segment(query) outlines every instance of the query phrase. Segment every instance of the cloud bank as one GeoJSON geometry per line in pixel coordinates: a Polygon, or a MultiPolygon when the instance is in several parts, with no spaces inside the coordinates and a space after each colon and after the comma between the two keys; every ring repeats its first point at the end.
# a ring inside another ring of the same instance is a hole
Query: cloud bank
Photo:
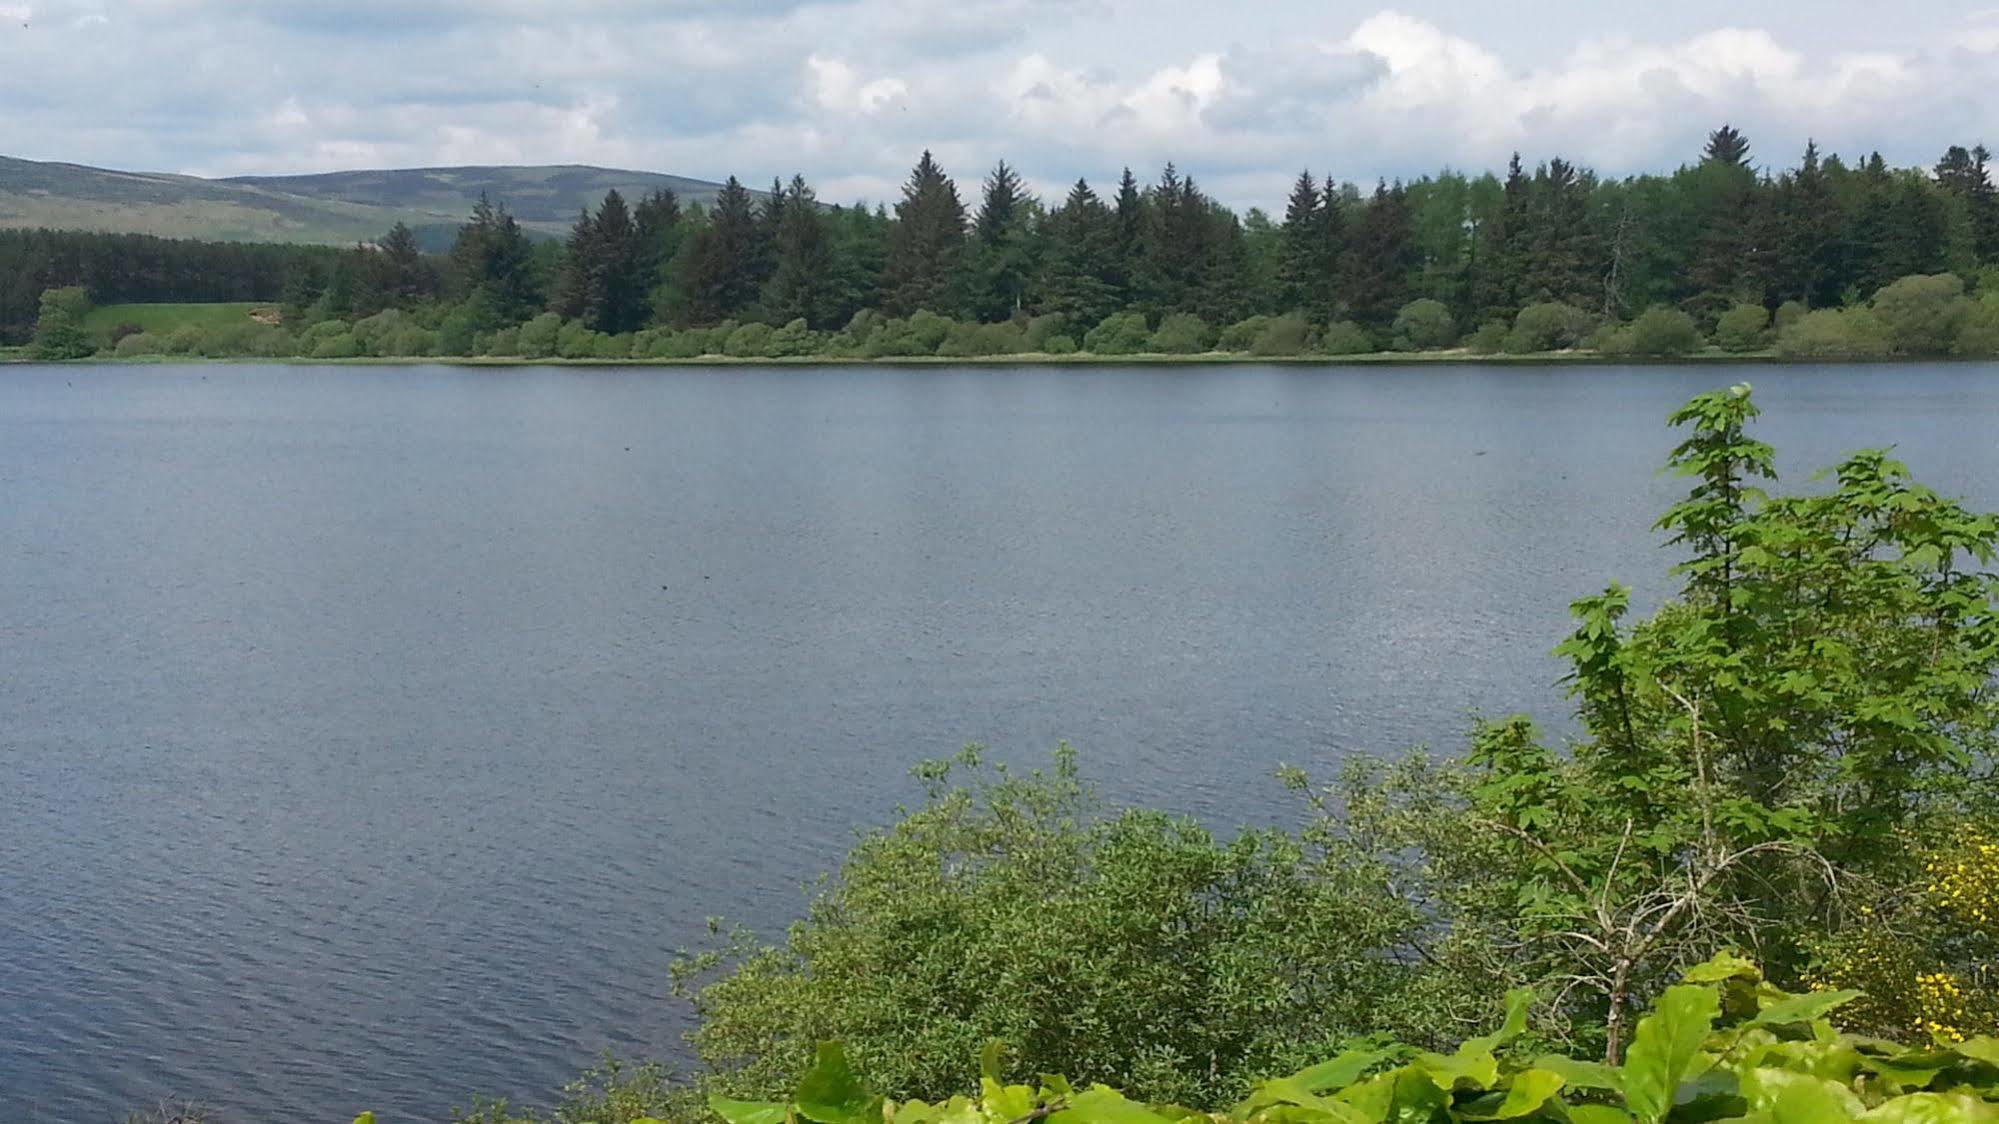
{"type": "Polygon", "coordinates": [[[1231,203],[1274,205],[1300,166],[1361,182],[1452,167],[1498,168],[1516,148],[1532,160],[1560,154],[1611,174],[1670,168],[1694,156],[1706,130],[1727,119],[1751,135],[1761,159],[1783,165],[1813,136],[1827,149],[1927,164],[1948,144],[1997,140],[1999,12],[1906,0],[1894,36],[1856,24],[1842,43],[1838,4],[1793,2],[1702,28],[1699,0],[1672,27],[1637,12],[1622,21],[1558,0],[1527,33],[1490,22],[1439,0],[1371,11],[1292,1],[1233,5],[1224,30],[1165,5],[1116,0],[574,0],[558,6],[519,0],[255,0],[12,0],[0,3],[0,118],[6,154],[133,168],[230,175],[458,163],[594,163],[754,181],[803,171],[828,199],[889,198],[917,152],[928,146],[964,181],[1004,156],[1050,194],[1080,174],[1108,182],[1127,163],[1147,177],[1170,158],[1231,203]]]}

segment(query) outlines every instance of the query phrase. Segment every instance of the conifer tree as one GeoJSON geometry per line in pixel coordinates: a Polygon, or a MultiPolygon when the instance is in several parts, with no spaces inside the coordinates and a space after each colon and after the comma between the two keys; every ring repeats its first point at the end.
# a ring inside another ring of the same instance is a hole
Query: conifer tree
{"type": "Polygon", "coordinates": [[[924,309],[942,316],[959,316],[964,303],[966,242],[966,211],[952,182],[927,149],[912,171],[895,210],[896,221],[883,274],[884,308],[890,315],[905,316],[924,309]]]}
{"type": "Polygon", "coordinates": [[[1381,181],[1355,224],[1342,290],[1352,318],[1371,329],[1386,330],[1410,297],[1409,280],[1413,259],[1406,194],[1398,182],[1393,188],[1381,181]]]}
{"type": "Polygon", "coordinates": [[[757,210],[749,191],[732,175],[718,194],[705,224],[692,236],[690,251],[682,256],[684,274],[680,285],[684,302],[679,315],[695,324],[711,324],[746,313],[758,296],[757,267],[757,210]]]}
{"type": "Polygon", "coordinates": [[[1060,207],[1049,216],[1047,250],[1035,283],[1037,310],[1062,316],[1079,335],[1120,308],[1116,259],[1116,232],[1113,215],[1084,180],[1079,178],[1060,207]]]}
{"type": "Polygon", "coordinates": [[[1023,306],[1028,279],[1032,270],[1032,240],[1028,225],[1031,200],[1025,195],[1019,175],[1002,160],[984,181],[981,204],[973,224],[974,249],[971,303],[973,315],[984,322],[1005,320],[1023,306]]]}
{"type": "Polygon", "coordinates": [[[649,294],[668,278],[667,266],[674,258],[684,234],[682,213],[678,198],[672,190],[660,187],[644,196],[633,210],[633,219],[638,247],[637,262],[640,285],[649,294]]]}
{"type": "Polygon", "coordinates": [[[764,286],[763,303],[766,316],[773,324],[782,324],[803,318],[810,328],[821,330],[840,326],[834,322],[837,314],[831,244],[814,194],[801,175],[794,175],[780,206],[780,225],[776,235],[775,264],[771,278],[764,286]]]}

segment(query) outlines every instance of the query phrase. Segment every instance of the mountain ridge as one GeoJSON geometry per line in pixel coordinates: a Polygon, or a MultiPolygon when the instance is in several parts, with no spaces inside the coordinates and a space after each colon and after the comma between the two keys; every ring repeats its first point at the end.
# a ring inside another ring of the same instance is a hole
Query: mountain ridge
{"type": "Polygon", "coordinates": [[[684,203],[709,203],[722,184],[686,176],[579,164],[527,165],[470,165],[356,170],[286,175],[211,177],[102,168],[82,164],[0,156],[0,228],[74,229],[226,241],[269,241],[341,245],[376,240],[398,221],[411,226],[426,249],[443,249],[481,193],[506,207],[532,235],[563,237],[581,207],[592,206],[614,187],[631,198],[661,187],[673,190],[684,203]]]}

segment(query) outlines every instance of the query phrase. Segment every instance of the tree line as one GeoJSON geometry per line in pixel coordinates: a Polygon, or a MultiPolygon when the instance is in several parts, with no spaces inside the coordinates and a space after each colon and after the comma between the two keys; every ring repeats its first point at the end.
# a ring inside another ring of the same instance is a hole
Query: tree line
{"type": "MultiPolygon", "coordinates": [[[[1985,147],[1951,146],[1932,168],[1891,168],[1877,152],[1850,164],[1809,144],[1791,167],[1759,168],[1742,133],[1726,125],[1714,131],[1696,160],[1668,174],[1608,179],[1559,157],[1476,176],[1451,171],[1362,189],[1307,170],[1299,174],[1281,216],[1229,210],[1172,163],[1146,184],[1126,168],[1107,193],[1080,179],[1056,202],[1038,199],[1005,161],[986,174],[971,202],[930,152],[915,164],[894,206],[824,206],[802,176],[757,193],[732,176],[706,208],[660,190],[633,202],[614,191],[579,215],[565,243],[535,242],[499,203],[481,198],[446,256],[424,256],[401,225],[376,245],[343,252],[42,233],[0,239],[0,264],[16,291],[82,284],[94,299],[220,300],[222,292],[284,302],[289,326],[357,321],[390,309],[411,314],[448,354],[488,353],[497,335],[545,316],[598,337],[750,326],[855,336],[856,319],[906,322],[925,312],[971,338],[979,325],[1047,323],[1039,339],[1080,349],[1096,328],[1112,342],[1178,325],[1166,341],[1205,351],[1242,323],[1338,352],[1443,345],[1496,325],[1512,332],[1525,309],[1552,323],[1527,334],[1560,347],[1660,308],[1684,316],[1704,338],[1745,307],[1806,310],[1858,305],[1903,277],[1952,275],[1982,291],[1999,291],[1984,275],[1999,265],[1999,208],[1985,147]],[[204,266],[168,276],[141,264],[166,247],[204,266]],[[14,244],[41,246],[42,258],[23,264],[14,244]],[[99,247],[97,255],[49,247],[99,247]]],[[[15,298],[0,323],[18,336],[23,319],[15,298]]],[[[595,341],[597,351],[636,354],[630,343],[595,341]]]]}

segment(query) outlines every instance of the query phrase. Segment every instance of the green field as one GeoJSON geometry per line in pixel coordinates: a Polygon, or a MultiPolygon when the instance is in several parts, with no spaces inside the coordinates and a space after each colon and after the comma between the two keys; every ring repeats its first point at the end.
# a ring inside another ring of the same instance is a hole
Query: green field
{"type": "Polygon", "coordinates": [[[205,328],[226,326],[246,322],[254,310],[275,308],[271,303],[149,303],[105,305],[94,307],[85,319],[85,328],[100,345],[108,344],[112,330],[119,324],[133,324],[149,334],[167,335],[183,325],[195,325],[205,328]]]}

